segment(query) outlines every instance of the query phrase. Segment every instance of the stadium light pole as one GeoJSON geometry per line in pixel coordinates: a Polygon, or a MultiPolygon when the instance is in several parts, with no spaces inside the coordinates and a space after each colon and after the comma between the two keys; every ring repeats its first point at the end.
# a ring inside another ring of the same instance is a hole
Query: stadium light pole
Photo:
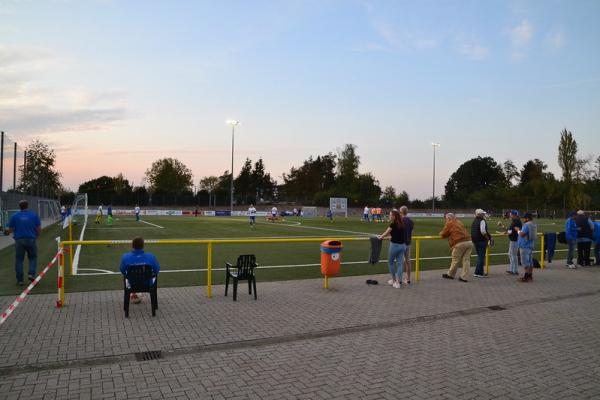
{"type": "Polygon", "coordinates": [[[232,148],[231,169],[230,194],[230,215],[232,214],[233,210],[233,181],[234,177],[233,173],[234,161],[234,139],[235,127],[239,125],[240,123],[239,121],[235,120],[227,120],[226,123],[232,127],[232,148]]]}
{"type": "Polygon", "coordinates": [[[438,143],[432,142],[433,154],[433,175],[432,196],[432,215],[435,211],[435,176],[436,156],[436,147],[440,147],[440,143],[438,143]]]}

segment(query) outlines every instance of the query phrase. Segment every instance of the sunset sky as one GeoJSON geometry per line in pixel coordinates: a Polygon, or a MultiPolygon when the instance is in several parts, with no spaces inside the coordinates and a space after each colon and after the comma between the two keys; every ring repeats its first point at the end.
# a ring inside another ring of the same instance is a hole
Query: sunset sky
{"type": "Polygon", "coordinates": [[[570,129],[579,143],[581,157],[600,153],[600,1],[352,1],[107,1],[32,1],[0,0],[0,129],[24,147],[35,137],[55,148],[64,186],[75,191],[84,180],[121,173],[137,186],[154,159],[176,157],[193,170],[195,183],[205,176],[220,175],[231,166],[231,129],[224,122],[232,118],[242,122],[236,130],[235,169],[237,174],[246,156],[254,161],[262,157],[269,173],[281,183],[281,175],[310,157],[335,152],[345,143],[354,143],[361,160],[360,172],[372,172],[382,187],[390,185],[419,199],[432,196],[432,141],[442,144],[437,151],[436,194],[440,195],[448,178],[463,162],[478,155],[494,157],[499,163],[511,158],[519,168],[529,159],[541,158],[558,177],[557,149],[562,128],[570,129]]]}

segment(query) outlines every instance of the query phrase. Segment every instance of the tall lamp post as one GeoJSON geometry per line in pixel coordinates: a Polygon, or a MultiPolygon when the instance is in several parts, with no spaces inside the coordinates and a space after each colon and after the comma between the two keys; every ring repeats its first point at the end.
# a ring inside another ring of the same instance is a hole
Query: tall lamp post
{"type": "Polygon", "coordinates": [[[439,143],[432,142],[433,154],[433,175],[432,196],[432,215],[435,211],[435,176],[436,156],[436,148],[441,146],[440,145],[439,143]]]}
{"type": "Polygon", "coordinates": [[[226,123],[232,127],[232,147],[231,152],[232,156],[231,161],[231,170],[230,193],[230,211],[231,215],[233,211],[233,182],[234,176],[233,172],[234,154],[234,139],[235,127],[239,125],[240,123],[239,121],[235,120],[227,120],[226,123]]]}

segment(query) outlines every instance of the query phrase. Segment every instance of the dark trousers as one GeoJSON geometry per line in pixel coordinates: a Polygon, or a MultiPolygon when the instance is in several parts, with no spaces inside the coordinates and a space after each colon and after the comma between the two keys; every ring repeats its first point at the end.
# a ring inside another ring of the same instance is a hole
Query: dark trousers
{"type": "Polygon", "coordinates": [[[24,278],[23,268],[25,255],[26,253],[29,260],[29,266],[28,275],[35,277],[37,266],[37,250],[36,239],[28,238],[22,238],[18,239],[15,239],[15,266],[16,278],[18,282],[23,282],[24,278]]]}
{"type": "Polygon", "coordinates": [[[578,252],[577,261],[578,264],[584,266],[590,266],[590,258],[591,246],[592,242],[590,241],[578,241],[577,244],[577,248],[578,252]]]}
{"type": "Polygon", "coordinates": [[[477,261],[475,270],[475,274],[478,275],[484,275],[485,256],[486,252],[487,245],[487,241],[481,241],[479,242],[474,242],[474,246],[477,254],[477,261]]]}

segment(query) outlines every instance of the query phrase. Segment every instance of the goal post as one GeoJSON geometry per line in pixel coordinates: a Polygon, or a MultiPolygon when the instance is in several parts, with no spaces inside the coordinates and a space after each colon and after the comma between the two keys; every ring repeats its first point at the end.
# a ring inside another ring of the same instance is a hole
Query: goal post
{"type": "Polygon", "coordinates": [[[347,198],[337,198],[331,197],[330,200],[330,204],[329,208],[330,208],[333,214],[342,214],[346,217],[348,216],[347,211],[347,198]]]}

